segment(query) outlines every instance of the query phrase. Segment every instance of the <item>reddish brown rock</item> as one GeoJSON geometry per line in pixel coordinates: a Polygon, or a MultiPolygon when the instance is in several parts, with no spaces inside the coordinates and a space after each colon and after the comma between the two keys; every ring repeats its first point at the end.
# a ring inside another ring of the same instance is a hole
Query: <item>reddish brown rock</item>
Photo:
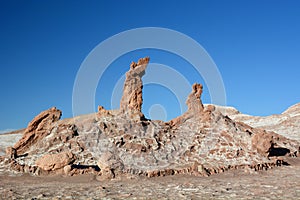
{"type": "Polygon", "coordinates": [[[188,97],[186,101],[186,103],[188,107],[188,113],[191,113],[195,115],[200,114],[203,110],[203,105],[201,99],[201,98],[203,87],[201,84],[195,83],[192,87],[192,91],[188,97]]]}
{"type": "Polygon", "coordinates": [[[130,70],[126,73],[126,79],[124,85],[123,91],[123,95],[120,104],[120,111],[123,113],[127,114],[133,118],[137,116],[139,117],[143,117],[144,116],[141,111],[143,101],[142,94],[143,85],[142,81],[142,77],[145,73],[146,68],[149,62],[149,57],[145,57],[147,58],[143,58],[139,59],[138,63],[132,62],[130,66],[130,70]]]}
{"type": "Polygon", "coordinates": [[[108,109],[107,111],[103,106],[98,106],[98,113],[97,114],[99,117],[104,116],[111,115],[111,113],[108,109]]]}
{"type": "Polygon", "coordinates": [[[27,128],[24,133],[23,137],[13,146],[17,150],[17,154],[22,154],[26,152],[30,146],[34,144],[39,140],[43,138],[48,134],[53,123],[59,120],[61,116],[62,112],[54,107],[53,107],[48,110],[42,112],[38,115],[29,123],[27,128]]]}
{"type": "Polygon", "coordinates": [[[273,135],[270,133],[269,133],[262,131],[263,132],[256,133],[252,138],[252,147],[257,150],[257,152],[263,155],[267,156],[269,154],[270,150],[274,144],[273,139],[273,135]]]}
{"type": "Polygon", "coordinates": [[[62,114],[62,112],[55,107],[54,107],[42,112],[38,115],[29,123],[27,128],[25,131],[25,133],[31,132],[35,130],[37,131],[44,130],[48,129],[50,125],[54,122],[59,120],[62,114]]]}
{"type": "Polygon", "coordinates": [[[116,172],[117,171],[121,171],[123,169],[123,165],[119,158],[114,154],[113,153],[108,151],[108,152],[103,153],[99,159],[97,163],[98,167],[102,170],[100,171],[112,171],[116,172]]]}
{"type": "Polygon", "coordinates": [[[52,171],[63,168],[73,162],[75,158],[74,159],[74,155],[70,152],[60,152],[62,153],[52,154],[47,154],[40,158],[36,161],[36,165],[40,168],[46,171],[52,171]]]}
{"type": "Polygon", "coordinates": [[[190,118],[199,118],[203,113],[204,108],[202,103],[201,98],[203,87],[201,84],[195,83],[194,83],[192,87],[192,91],[187,98],[186,103],[186,104],[188,107],[188,109],[183,115],[171,120],[166,124],[170,124],[171,126],[175,126],[180,124],[190,118]]]}
{"type": "Polygon", "coordinates": [[[11,147],[7,147],[6,152],[6,156],[7,154],[8,158],[13,159],[17,158],[17,153],[15,148],[11,147]]]}
{"type": "Polygon", "coordinates": [[[68,165],[64,166],[64,167],[63,171],[64,169],[64,174],[67,175],[69,175],[72,169],[71,165],[68,165]]]}

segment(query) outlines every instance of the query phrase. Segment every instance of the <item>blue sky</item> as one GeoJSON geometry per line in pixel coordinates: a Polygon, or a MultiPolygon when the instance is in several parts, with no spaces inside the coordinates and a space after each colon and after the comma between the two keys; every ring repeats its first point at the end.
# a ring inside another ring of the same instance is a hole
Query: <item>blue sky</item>
{"type": "MultiPolygon", "coordinates": [[[[0,105],[0,130],[9,129],[16,129],[25,127],[30,120],[41,111],[55,106],[63,111],[63,117],[72,117],[72,93],[74,81],[79,67],[89,52],[101,42],[109,37],[126,30],[141,27],[162,27],[172,29],[186,34],[202,45],[210,55],[218,67],[223,79],[227,96],[227,104],[235,107],[244,113],[255,115],[268,115],[282,112],[288,107],[300,101],[299,87],[300,83],[300,2],[295,0],[281,1],[183,1],[69,1],[59,0],[29,1],[16,1],[2,0],[0,4],[0,76],[0,88],[1,92],[0,105]]],[[[151,62],[161,63],[173,67],[179,71],[191,82],[202,82],[201,76],[196,76],[187,62],[177,56],[167,52],[145,49],[123,55],[110,66],[99,83],[96,95],[96,103],[110,108],[111,94],[113,86],[120,76],[126,72],[131,61],[136,60],[140,57],[151,56],[151,62]]],[[[162,104],[168,112],[168,119],[179,114],[176,101],[167,89],[154,85],[145,87],[145,112],[154,104],[162,104]]],[[[209,93],[205,91],[203,97],[204,104],[210,102],[209,93]]]]}

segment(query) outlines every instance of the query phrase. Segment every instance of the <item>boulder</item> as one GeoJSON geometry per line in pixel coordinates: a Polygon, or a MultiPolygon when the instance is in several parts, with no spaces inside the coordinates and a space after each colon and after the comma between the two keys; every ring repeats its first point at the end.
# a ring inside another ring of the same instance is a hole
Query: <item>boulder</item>
{"type": "Polygon", "coordinates": [[[63,168],[68,165],[72,163],[75,159],[74,155],[70,152],[60,152],[62,153],[52,154],[47,154],[43,156],[36,161],[36,165],[40,168],[46,171],[52,171],[63,168]]]}
{"type": "Polygon", "coordinates": [[[116,155],[109,151],[105,152],[100,156],[100,157],[97,163],[98,167],[101,169],[102,175],[108,178],[114,178],[116,174],[121,173],[124,167],[122,162],[116,155]]]}

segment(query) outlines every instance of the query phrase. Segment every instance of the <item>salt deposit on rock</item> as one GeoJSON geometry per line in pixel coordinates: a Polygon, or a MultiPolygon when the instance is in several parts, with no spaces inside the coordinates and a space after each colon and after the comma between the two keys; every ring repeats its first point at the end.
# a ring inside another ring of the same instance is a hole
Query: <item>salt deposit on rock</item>
{"type": "Polygon", "coordinates": [[[233,120],[245,123],[251,126],[256,128],[260,128],[269,131],[273,131],[287,138],[294,140],[300,141],[300,103],[292,106],[285,111],[281,114],[273,115],[264,117],[254,116],[243,114],[233,107],[229,107],[217,106],[217,109],[225,115],[227,115],[233,120]]]}

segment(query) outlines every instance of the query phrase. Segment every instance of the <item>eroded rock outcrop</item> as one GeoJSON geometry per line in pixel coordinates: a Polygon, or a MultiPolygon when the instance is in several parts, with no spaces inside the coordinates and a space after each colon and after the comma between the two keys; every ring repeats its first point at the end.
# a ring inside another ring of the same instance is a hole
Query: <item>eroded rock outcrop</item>
{"type": "Polygon", "coordinates": [[[111,113],[108,109],[107,111],[103,106],[98,106],[98,110],[97,114],[99,117],[109,115],[111,115],[111,113]]]}
{"type": "Polygon", "coordinates": [[[270,133],[264,132],[266,131],[262,131],[254,135],[253,136],[251,141],[252,143],[252,147],[258,151],[258,153],[262,154],[263,155],[268,156],[270,152],[272,147],[274,146],[274,142],[273,138],[274,136],[270,133]]]}
{"type": "Polygon", "coordinates": [[[200,176],[206,176],[232,169],[243,168],[248,168],[256,170],[267,169],[284,164],[283,158],[279,156],[298,156],[299,143],[281,136],[275,133],[254,128],[243,123],[237,122],[220,112],[214,105],[204,106],[201,101],[201,96],[203,88],[201,84],[193,84],[191,92],[186,101],[188,109],[184,114],[168,122],[146,119],[141,111],[143,101],[142,94],[143,85],[141,79],[149,62],[149,58],[142,58],[137,63],[133,62],[130,66],[130,70],[126,74],[123,96],[120,103],[120,109],[115,111],[105,109],[99,105],[97,114],[86,115],[58,121],[62,112],[54,108],[41,113],[30,123],[22,139],[12,148],[7,151],[6,163],[10,163],[10,168],[15,170],[32,172],[39,171],[47,171],[47,173],[63,173],[67,175],[73,175],[89,173],[109,179],[121,175],[133,175],[150,177],[180,174],[190,174],[200,176]],[[24,156],[17,156],[25,152],[24,156]]]}
{"type": "Polygon", "coordinates": [[[232,107],[218,106],[217,109],[225,115],[227,115],[231,118],[236,121],[242,122],[249,125],[253,127],[275,132],[281,135],[290,139],[296,140],[300,142],[300,103],[299,103],[292,106],[282,113],[263,117],[257,116],[253,116],[241,113],[236,109],[232,107]]]}
{"type": "MultiPolygon", "coordinates": [[[[170,124],[172,126],[177,126],[184,122],[185,121],[191,118],[194,118],[197,122],[199,118],[202,118],[203,119],[208,117],[204,117],[204,107],[201,100],[201,96],[203,91],[203,87],[201,84],[195,83],[194,83],[192,87],[192,91],[191,92],[188,96],[186,102],[188,109],[183,115],[171,120],[167,123],[170,124]]],[[[206,111],[210,112],[210,110],[206,110],[206,111]]],[[[212,109],[214,108],[209,108],[212,109]]]]}
{"type": "Polygon", "coordinates": [[[130,70],[126,73],[126,79],[124,85],[123,91],[123,95],[120,104],[120,112],[130,116],[132,118],[137,118],[135,117],[141,118],[144,116],[142,112],[141,111],[143,100],[142,93],[143,85],[142,81],[142,77],[145,73],[146,68],[149,62],[149,57],[145,57],[147,58],[141,58],[137,63],[133,62],[132,62],[130,66],[130,70]]]}
{"type": "Polygon", "coordinates": [[[188,111],[186,111],[192,115],[198,115],[202,112],[204,108],[201,100],[201,96],[203,91],[203,86],[201,84],[195,83],[192,87],[192,91],[190,95],[188,97],[186,101],[187,107],[188,105],[188,111]]]}
{"type": "Polygon", "coordinates": [[[62,112],[56,108],[54,107],[53,107],[48,110],[42,112],[38,115],[29,123],[27,128],[24,133],[22,138],[15,144],[13,148],[17,150],[17,154],[22,154],[26,152],[30,147],[32,145],[43,138],[49,133],[49,129],[50,129],[53,123],[59,120],[62,114],[62,112]]]}
{"type": "Polygon", "coordinates": [[[75,159],[74,155],[70,152],[60,152],[62,153],[52,154],[47,154],[43,156],[36,161],[36,165],[40,168],[46,171],[52,171],[63,168],[73,162],[75,159]]]}
{"type": "Polygon", "coordinates": [[[116,174],[118,174],[122,171],[124,167],[122,162],[117,156],[114,152],[106,151],[108,152],[104,152],[100,157],[97,163],[98,166],[101,170],[103,176],[107,176],[107,178],[114,178],[116,174]]]}

